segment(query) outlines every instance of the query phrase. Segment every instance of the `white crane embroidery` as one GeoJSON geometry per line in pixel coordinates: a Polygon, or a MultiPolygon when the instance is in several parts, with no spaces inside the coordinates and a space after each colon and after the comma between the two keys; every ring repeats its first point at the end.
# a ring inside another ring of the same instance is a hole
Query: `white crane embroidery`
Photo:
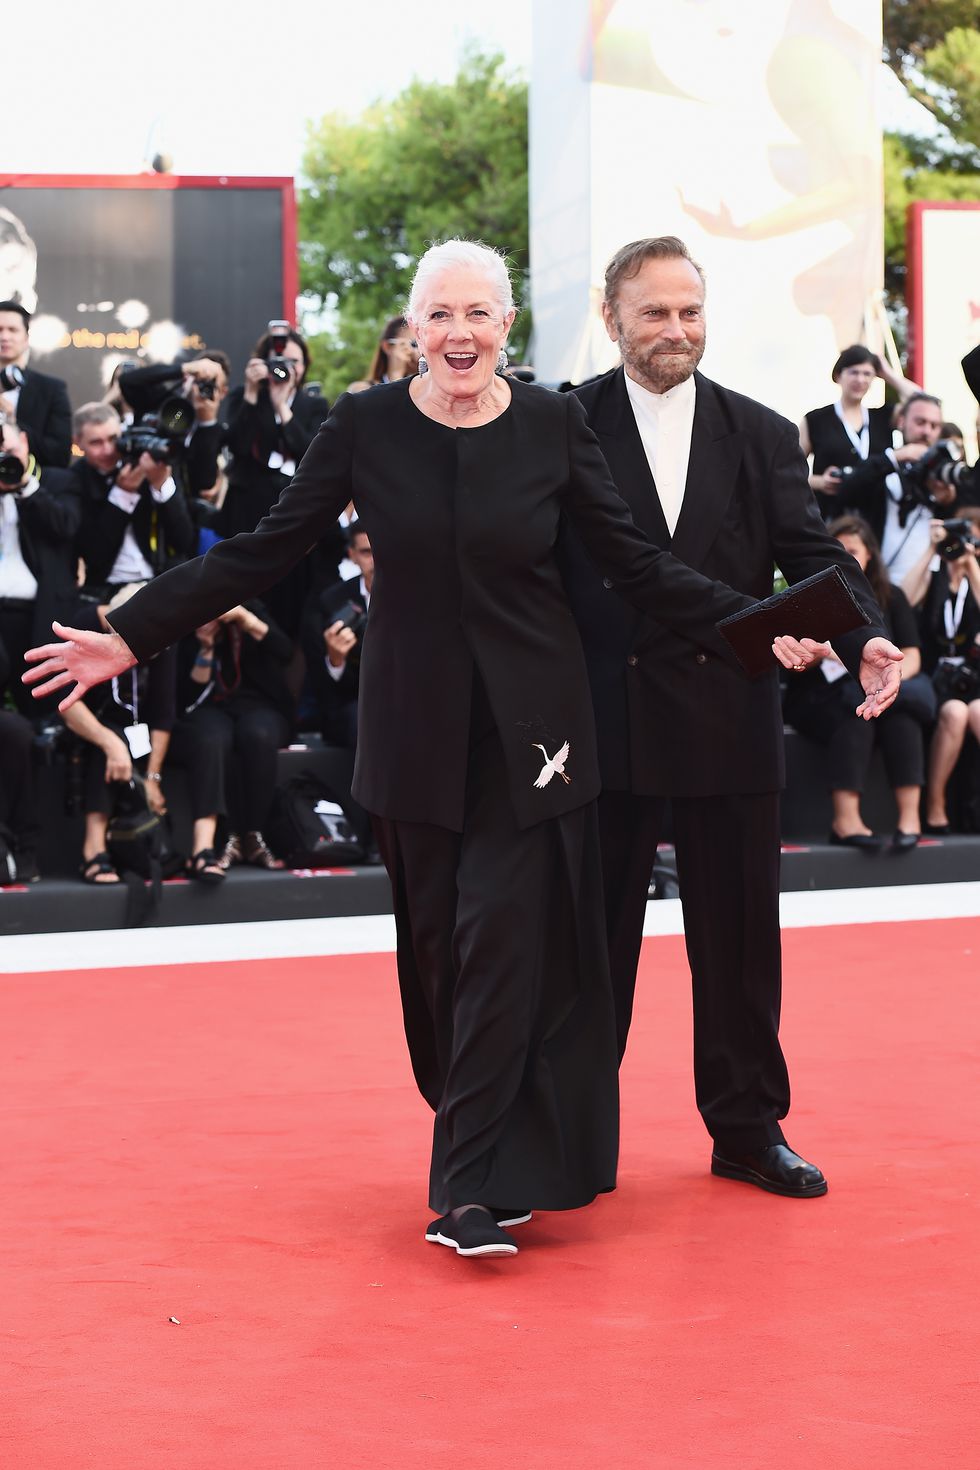
{"type": "Polygon", "coordinates": [[[564,767],[569,754],[569,743],[566,741],[553,758],[549,758],[543,745],[534,743],[534,747],[540,750],[544,756],[545,764],[540,774],[533,784],[536,789],[541,789],[548,785],[552,778],[556,773],[566,784],[570,784],[570,779],[564,772],[564,767]]]}

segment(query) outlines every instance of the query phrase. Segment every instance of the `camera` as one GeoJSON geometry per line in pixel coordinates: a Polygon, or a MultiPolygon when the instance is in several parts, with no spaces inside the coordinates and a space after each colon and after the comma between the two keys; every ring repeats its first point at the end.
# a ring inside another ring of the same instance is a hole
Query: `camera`
{"type": "Polygon", "coordinates": [[[980,668],[972,655],[972,650],[963,661],[941,660],[933,673],[933,683],[937,699],[940,704],[951,699],[960,700],[968,704],[980,697],[980,668]]]}
{"type": "Polygon", "coordinates": [[[145,415],[139,423],[125,428],[118,437],[118,449],[122,462],[135,465],[143,453],[147,453],[158,463],[172,463],[179,458],[184,448],[184,440],[195,420],[195,411],[189,400],[179,395],[173,395],[164,401],[158,412],[145,415]]]}
{"type": "Polygon", "coordinates": [[[283,355],[289,339],[289,323],[282,320],[270,320],[267,326],[270,342],[269,352],[266,358],[266,363],[270,378],[282,384],[291,380],[293,363],[283,355]]]}
{"type": "Polygon", "coordinates": [[[324,627],[329,627],[339,622],[353,633],[359,641],[362,637],[368,621],[367,614],[360,605],[352,601],[349,601],[329,618],[324,627]]]}
{"type": "Polygon", "coordinates": [[[14,492],[19,488],[24,479],[25,467],[19,456],[7,451],[0,451],[0,494],[14,492]]]}
{"type": "Polygon", "coordinates": [[[927,481],[934,478],[948,487],[960,486],[972,472],[961,460],[958,447],[953,440],[938,440],[915,463],[904,463],[899,467],[902,489],[902,497],[899,503],[899,523],[904,525],[911,510],[918,506],[924,506],[941,518],[943,508],[928,489],[927,481]]]}
{"type": "Polygon", "coordinates": [[[953,561],[965,555],[969,547],[978,547],[978,540],[972,535],[972,522],[963,518],[954,518],[942,522],[946,535],[944,541],[938,545],[938,553],[944,560],[953,561]]]}
{"type": "Polygon", "coordinates": [[[0,391],[11,391],[19,389],[24,385],[24,371],[15,364],[9,364],[0,370],[0,391]]]}
{"type": "Polygon", "coordinates": [[[210,400],[214,400],[216,393],[216,384],[214,379],[197,377],[195,381],[197,392],[201,399],[210,400]]]}

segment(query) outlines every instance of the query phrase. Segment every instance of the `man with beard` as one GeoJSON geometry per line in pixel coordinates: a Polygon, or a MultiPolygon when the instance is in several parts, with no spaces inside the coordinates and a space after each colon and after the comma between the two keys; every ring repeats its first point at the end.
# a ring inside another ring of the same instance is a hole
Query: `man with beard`
{"type": "MultiPolygon", "coordinates": [[[[779,792],[784,780],[783,731],[777,673],[750,682],[709,650],[699,648],[622,602],[565,528],[563,573],[585,646],[595,708],[603,791],[599,803],[608,935],[621,1055],[630,1023],[649,877],[670,800],[694,1001],[696,1097],[713,1142],[712,1172],[791,1197],[810,1198],[827,1192],[823,1173],[788,1148],[780,1124],[790,1107],[787,1069],[778,1039],[781,979],[779,918],[779,792]]],[[[836,650],[851,670],[881,668],[892,658],[871,591],[852,558],[827,533],[813,500],[795,426],[769,409],[696,373],[705,346],[704,275],[679,239],[666,237],[635,242],[619,251],[608,266],[603,314],[609,336],[619,345],[623,366],[577,390],[619,488],[637,523],[655,543],[703,573],[761,599],[772,593],[774,564],[794,583],[836,563],[873,624],[836,642],[836,650]]],[[[809,659],[800,647],[798,669],[809,659]]]]}

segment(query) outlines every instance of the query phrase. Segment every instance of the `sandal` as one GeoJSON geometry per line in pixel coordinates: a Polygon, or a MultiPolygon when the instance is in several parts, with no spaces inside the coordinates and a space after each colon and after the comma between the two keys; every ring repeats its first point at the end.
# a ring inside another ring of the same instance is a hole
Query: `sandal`
{"type": "Polygon", "coordinates": [[[282,871],[285,866],[284,862],[275,856],[268,847],[260,831],[250,831],[245,834],[242,846],[242,858],[245,863],[268,870],[282,871]]]}
{"type": "Polygon", "coordinates": [[[83,859],[79,869],[80,876],[85,883],[97,886],[114,886],[120,883],[119,875],[106,851],[102,851],[89,859],[83,859]]]}
{"type": "Polygon", "coordinates": [[[226,870],[232,866],[241,864],[243,860],[240,840],[237,834],[232,833],[228,837],[223,850],[218,860],[220,866],[226,870]]]}
{"type": "Polygon", "coordinates": [[[204,884],[215,885],[225,880],[226,872],[222,865],[217,851],[213,848],[199,850],[187,863],[188,876],[204,884]]]}

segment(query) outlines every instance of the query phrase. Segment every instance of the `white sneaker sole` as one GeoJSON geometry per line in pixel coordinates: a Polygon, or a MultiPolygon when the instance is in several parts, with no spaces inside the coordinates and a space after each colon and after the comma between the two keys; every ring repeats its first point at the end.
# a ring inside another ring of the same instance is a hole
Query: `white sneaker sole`
{"type": "Polygon", "coordinates": [[[452,1238],[437,1232],[432,1234],[426,1233],[425,1240],[431,1243],[439,1243],[453,1249],[461,1256],[510,1256],[519,1253],[516,1245],[507,1245],[500,1243],[489,1243],[485,1245],[465,1248],[452,1238]]]}
{"type": "Polygon", "coordinates": [[[509,1228],[529,1222],[533,1217],[532,1211],[529,1211],[525,1213],[511,1218],[496,1220],[497,1225],[502,1228],[509,1228]]]}

